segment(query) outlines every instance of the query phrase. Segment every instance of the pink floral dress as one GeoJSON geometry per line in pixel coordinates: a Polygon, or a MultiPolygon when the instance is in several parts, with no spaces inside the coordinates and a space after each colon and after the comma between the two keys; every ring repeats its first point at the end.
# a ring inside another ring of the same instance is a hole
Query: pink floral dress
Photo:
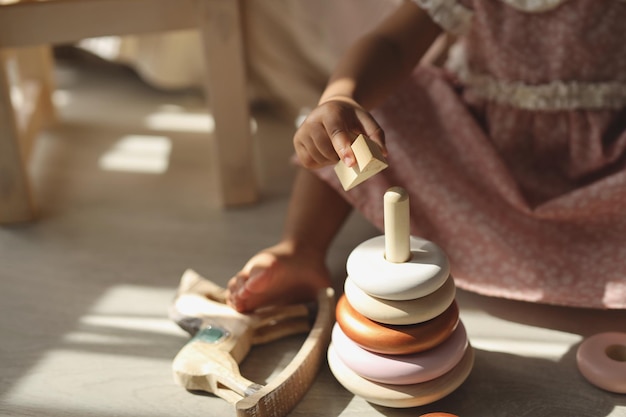
{"type": "Polygon", "coordinates": [[[457,286],[486,295],[544,303],[599,308],[626,308],[626,0],[414,0],[446,30],[458,36],[445,68],[419,67],[408,82],[373,113],[386,132],[390,168],[344,194],[331,168],[320,170],[319,175],[334,186],[375,225],[383,229],[382,196],[389,186],[401,185],[410,192],[412,233],[438,243],[448,254],[457,286]]]}

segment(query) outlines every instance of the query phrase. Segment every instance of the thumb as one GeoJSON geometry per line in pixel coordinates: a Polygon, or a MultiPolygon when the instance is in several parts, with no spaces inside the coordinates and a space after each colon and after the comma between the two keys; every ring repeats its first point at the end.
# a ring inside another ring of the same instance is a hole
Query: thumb
{"type": "Polygon", "coordinates": [[[353,140],[353,135],[349,132],[345,130],[338,130],[331,134],[330,136],[333,147],[340,158],[348,167],[353,167],[356,163],[356,159],[351,147],[353,140]]]}

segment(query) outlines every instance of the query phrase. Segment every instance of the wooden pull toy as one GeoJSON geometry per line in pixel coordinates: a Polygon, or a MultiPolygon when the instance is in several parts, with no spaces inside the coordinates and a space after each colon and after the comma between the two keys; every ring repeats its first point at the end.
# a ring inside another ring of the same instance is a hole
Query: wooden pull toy
{"type": "Polygon", "coordinates": [[[406,191],[399,187],[392,187],[384,194],[384,212],[385,234],[368,240],[357,246],[348,257],[345,292],[338,302],[336,310],[337,321],[327,356],[331,371],[346,389],[372,403],[395,408],[419,406],[438,400],[458,388],[471,372],[474,357],[454,298],[455,290],[446,253],[432,242],[410,235],[409,203],[406,191]]]}
{"type": "Polygon", "coordinates": [[[388,166],[380,148],[376,143],[363,135],[359,135],[352,144],[351,148],[355,156],[357,164],[352,167],[348,167],[343,161],[339,161],[335,166],[334,170],[343,187],[346,191],[358,185],[384,169],[388,166]]]}
{"type": "Polygon", "coordinates": [[[226,290],[188,269],[183,275],[175,298],[170,308],[170,317],[182,328],[193,336],[174,358],[173,369],[175,382],[189,390],[199,390],[209,392],[234,404],[237,416],[274,417],[284,417],[300,400],[315,378],[329,340],[333,319],[333,290],[329,288],[319,293],[316,305],[297,305],[267,308],[248,315],[240,314],[224,303],[226,290]],[[301,348],[288,365],[275,377],[265,385],[255,383],[241,376],[238,365],[243,360],[253,345],[267,343],[286,336],[309,332],[301,348]]]}

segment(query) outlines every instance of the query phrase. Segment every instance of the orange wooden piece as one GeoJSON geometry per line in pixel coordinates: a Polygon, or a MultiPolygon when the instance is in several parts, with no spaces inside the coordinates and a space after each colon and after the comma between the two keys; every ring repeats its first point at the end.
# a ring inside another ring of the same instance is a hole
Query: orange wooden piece
{"type": "Polygon", "coordinates": [[[378,353],[395,355],[415,353],[433,348],[447,339],[456,327],[459,321],[459,309],[455,301],[440,315],[428,321],[412,325],[392,325],[379,323],[371,320],[357,312],[349,303],[343,294],[336,305],[336,318],[337,322],[345,334],[356,343],[365,349],[378,353]]]}
{"type": "Polygon", "coordinates": [[[458,416],[453,414],[442,412],[432,412],[434,413],[429,413],[418,416],[420,417],[458,417],[458,416]]]}

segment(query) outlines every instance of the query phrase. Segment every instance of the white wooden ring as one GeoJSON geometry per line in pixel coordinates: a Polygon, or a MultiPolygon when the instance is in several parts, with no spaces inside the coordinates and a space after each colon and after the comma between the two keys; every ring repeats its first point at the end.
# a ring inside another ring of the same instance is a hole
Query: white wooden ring
{"type": "Polygon", "coordinates": [[[371,403],[388,407],[401,408],[415,407],[431,403],[442,398],[456,390],[467,378],[471,372],[474,360],[474,353],[472,347],[468,346],[462,359],[451,371],[435,379],[423,383],[407,385],[395,385],[378,383],[361,377],[344,364],[337,354],[332,342],[328,350],[327,358],[331,371],[336,378],[347,390],[371,403]]]}
{"type": "Polygon", "coordinates": [[[579,370],[586,379],[593,384],[601,388],[614,393],[626,394],[626,333],[612,332],[600,333],[586,339],[582,342],[577,351],[577,362],[579,370]]]}
{"type": "Polygon", "coordinates": [[[450,273],[450,266],[446,255],[441,248],[432,242],[412,236],[410,239],[411,257],[408,261],[401,263],[388,262],[385,258],[385,236],[377,236],[362,243],[355,248],[348,257],[346,266],[348,275],[358,287],[370,295],[387,300],[409,300],[418,298],[428,295],[443,285],[450,273]]]}
{"type": "Polygon", "coordinates": [[[442,286],[430,294],[423,297],[411,300],[387,300],[371,296],[357,286],[349,276],[344,282],[344,292],[349,302],[357,312],[370,319],[384,324],[403,325],[415,324],[430,320],[443,313],[455,299],[456,289],[453,277],[450,275],[442,286]]]}
{"type": "Polygon", "coordinates": [[[385,355],[372,352],[362,348],[345,335],[338,324],[334,325],[332,333],[332,341],[337,354],[344,364],[354,371],[357,375],[372,381],[395,385],[407,385],[425,382],[439,377],[451,370],[460,362],[468,345],[467,333],[463,325],[461,321],[451,336],[442,343],[429,350],[413,354],[403,355],[385,355]]]}

